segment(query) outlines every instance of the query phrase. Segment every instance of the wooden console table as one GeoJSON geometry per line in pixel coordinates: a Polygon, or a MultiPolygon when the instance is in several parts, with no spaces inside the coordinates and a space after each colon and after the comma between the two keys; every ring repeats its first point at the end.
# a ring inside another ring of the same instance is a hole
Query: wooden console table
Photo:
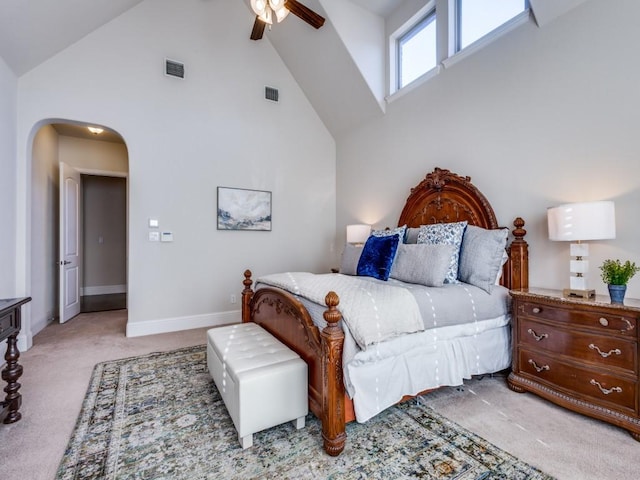
{"type": "Polygon", "coordinates": [[[6,396],[5,401],[0,402],[0,421],[6,424],[16,422],[21,419],[21,415],[18,411],[21,405],[22,396],[18,391],[21,385],[17,382],[23,372],[23,367],[17,363],[20,355],[17,346],[17,337],[21,328],[21,306],[31,300],[30,296],[24,298],[0,299],[0,343],[7,339],[7,348],[5,356],[6,366],[2,371],[2,379],[7,382],[4,392],[6,392],[6,396]]]}

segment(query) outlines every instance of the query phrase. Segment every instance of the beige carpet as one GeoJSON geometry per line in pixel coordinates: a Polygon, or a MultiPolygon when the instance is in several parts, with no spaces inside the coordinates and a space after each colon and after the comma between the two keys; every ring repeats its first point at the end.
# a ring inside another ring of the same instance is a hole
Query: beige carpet
{"type": "MultiPolygon", "coordinates": [[[[126,310],[82,314],[64,325],[52,324],[35,337],[33,348],[20,357],[25,372],[21,379],[23,399],[22,420],[12,425],[0,425],[0,479],[48,480],[53,478],[73,429],[95,363],[120,358],[205,343],[205,329],[133,338],[125,338],[126,310]]],[[[517,394],[507,389],[502,377],[471,380],[464,387],[443,389],[426,397],[426,402],[439,412],[521,459],[560,479],[573,480],[640,479],[640,443],[635,441],[622,429],[566,411],[530,394],[517,394]]]]}

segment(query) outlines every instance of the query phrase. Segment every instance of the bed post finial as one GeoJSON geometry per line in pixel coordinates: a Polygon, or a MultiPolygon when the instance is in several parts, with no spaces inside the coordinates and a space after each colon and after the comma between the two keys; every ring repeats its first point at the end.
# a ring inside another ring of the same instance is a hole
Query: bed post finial
{"type": "Polygon", "coordinates": [[[521,217],[517,217],[512,224],[516,227],[512,232],[514,236],[514,240],[510,244],[509,249],[510,279],[509,288],[515,290],[524,290],[528,289],[528,280],[529,276],[528,267],[528,243],[523,239],[527,232],[524,228],[525,222],[521,217]]]}
{"type": "Polygon", "coordinates": [[[322,427],[323,445],[326,452],[332,456],[338,456],[343,450],[346,442],[344,400],[345,394],[342,369],[342,354],[344,339],[344,333],[339,325],[342,316],[337,307],[339,303],[339,296],[332,291],[325,296],[325,302],[328,308],[323,315],[327,325],[321,332],[323,356],[323,387],[322,408],[323,412],[322,427]]]}
{"type": "Polygon", "coordinates": [[[244,288],[242,292],[242,323],[250,322],[251,318],[250,303],[254,293],[251,287],[253,282],[251,279],[252,273],[248,268],[244,273],[245,278],[243,281],[244,288]]]}

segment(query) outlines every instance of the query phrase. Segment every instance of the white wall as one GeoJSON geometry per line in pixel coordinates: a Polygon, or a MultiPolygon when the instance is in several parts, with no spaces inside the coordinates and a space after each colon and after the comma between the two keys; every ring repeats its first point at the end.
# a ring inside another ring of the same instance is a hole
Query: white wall
{"type": "Polygon", "coordinates": [[[15,253],[16,237],[14,233],[16,228],[15,198],[16,194],[16,130],[17,78],[1,57],[0,60],[0,224],[4,233],[0,236],[0,265],[2,265],[2,274],[0,274],[0,298],[11,298],[17,295],[15,280],[15,253]]]}
{"type": "MultiPolygon", "coordinates": [[[[338,142],[338,193],[337,234],[344,236],[344,225],[365,220],[378,226],[394,226],[411,188],[437,165],[470,177],[493,204],[499,221],[508,226],[517,215],[526,219],[530,249],[530,285],[557,289],[568,286],[568,244],[547,239],[546,208],[566,202],[611,199],[617,204],[617,240],[591,243],[591,284],[600,293],[607,293],[597,268],[605,257],[628,259],[640,264],[638,209],[640,202],[640,146],[638,139],[640,99],[640,63],[635,60],[640,37],[636,19],[640,16],[640,2],[622,0],[614,2],[588,2],[538,29],[533,21],[511,32],[480,51],[450,67],[415,90],[389,104],[385,118],[375,119],[338,142]]],[[[628,295],[640,298],[640,276],[630,281],[628,295]]]]}
{"type": "Polygon", "coordinates": [[[128,154],[126,145],[123,143],[100,141],[98,137],[94,140],[73,137],[64,135],[59,135],[59,153],[61,161],[84,172],[96,171],[105,172],[113,172],[118,175],[125,174],[128,172],[128,154]]]}
{"type": "Polygon", "coordinates": [[[23,329],[22,335],[34,335],[51,322],[58,312],[58,264],[57,266],[59,243],[58,239],[59,205],[59,136],[52,126],[46,125],[37,131],[33,141],[31,179],[31,247],[30,266],[31,282],[28,295],[32,296],[30,317],[31,315],[30,331],[23,329]]]}
{"type": "MultiPolygon", "coordinates": [[[[187,328],[238,319],[239,304],[230,304],[230,294],[240,294],[243,269],[251,267],[257,274],[292,269],[324,271],[333,266],[335,223],[335,143],[266,38],[257,43],[248,39],[254,17],[244,3],[231,0],[208,2],[196,1],[146,0],[19,79],[18,146],[19,216],[29,216],[27,185],[33,135],[43,119],[68,119],[105,125],[119,132],[127,143],[129,158],[129,334],[134,335],[187,328]],[[273,191],[273,232],[233,232],[216,230],[216,187],[222,185],[273,191]],[[149,243],[148,217],[159,218],[161,230],[174,232],[174,243],[149,243]],[[186,79],[180,80],[162,75],[165,56],[186,63],[186,79]],[[281,102],[277,105],[264,100],[264,85],[279,87],[281,102]]],[[[18,250],[18,283],[30,284],[19,275],[28,255],[29,246],[18,250]]],[[[19,236],[27,233],[19,224],[19,236]]]]}

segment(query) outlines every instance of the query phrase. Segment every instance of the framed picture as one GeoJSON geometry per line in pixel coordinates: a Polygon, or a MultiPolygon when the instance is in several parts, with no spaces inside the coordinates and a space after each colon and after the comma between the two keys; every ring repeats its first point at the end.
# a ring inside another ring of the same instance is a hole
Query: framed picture
{"type": "Polygon", "coordinates": [[[217,187],[217,230],[240,230],[271,231],[271,192],[237,188],[217,187]]]}

